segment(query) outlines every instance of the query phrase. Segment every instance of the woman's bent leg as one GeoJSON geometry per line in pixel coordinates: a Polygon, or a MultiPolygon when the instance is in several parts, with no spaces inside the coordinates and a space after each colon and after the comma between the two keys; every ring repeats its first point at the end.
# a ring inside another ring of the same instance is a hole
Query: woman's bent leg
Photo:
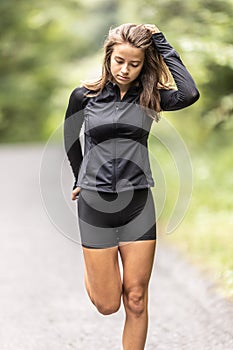
{"type": "Polygon", "coordinates": [[[148,285],[153,265],[156,242],[155,240],[149,240],[147,241],[138,241],[126,244],[119,247],[123,265],[123,299],[126,315],[126,317],[123,335],[123,350],[143,350],[145,345],[148,325],[148,285]]]}
{"type": "Polygon", "coordinates": [[[86,288],[91,300],[95,305],[99,312],[105,315],[111,314],[115,312],[119,309],[121,303],[122,285],[118,261],[118,247],[114,247],[101,249],[97,249],[87,248],[83,247],[83,251],[85,264],[85,280],[86,288]]]}

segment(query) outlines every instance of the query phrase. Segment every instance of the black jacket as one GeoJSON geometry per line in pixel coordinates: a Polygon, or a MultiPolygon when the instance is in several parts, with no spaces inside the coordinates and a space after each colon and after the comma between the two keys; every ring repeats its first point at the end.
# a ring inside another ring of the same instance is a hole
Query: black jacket
{"type": "MultiPolygon", "coordinates": [[[[86,97],[85,94],[90,91],[83,87],[76,88],[71,94],[65,118],[64,133],[65,148],[75,177],[74,188],[78,186],[84,188],[107,192],[118,192],[133,188],[137,189],[150,187],[154,185],[149,162],[147,143],[148,137],[153,120],[139,104],[141,85],[131,87],[121,101],[119,88],[116,84],[109,81],[99,96],[95,97],[86,97]],[[84,123],[84,154],[83,154],[79,138],[83,121],[84,123]]],[[[157,33],[152,36],[155,45],[171,72],[178,90],[160,90],[161,103],[161,110],[168,111],[177,110],[193,104],[199,97],[199,93],[191,76],[183,64],[178,54],[166,40],[162,33],[157,33]]]]}

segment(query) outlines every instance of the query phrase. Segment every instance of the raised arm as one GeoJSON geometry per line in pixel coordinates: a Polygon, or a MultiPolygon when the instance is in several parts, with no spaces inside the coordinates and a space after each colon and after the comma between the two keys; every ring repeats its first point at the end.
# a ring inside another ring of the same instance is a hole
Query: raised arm
{"type": "Polygon", "coordinates": [[[168,90],[162,89],[160,90],[161,102],[161,110],[176,110],[184,108],[192,104],[197,101],[200,95],[198,90],[192,77],[181,60],[179,55],[171,45],[169,44],[164,35],[157,27],[149,24],[146,28],[151,30],[152,34],[152,38],[155,46],[158,52],[162,56],[164,61],[168,67],[173,77],[177,87],[177,90],[173,89],[168,90]]]}

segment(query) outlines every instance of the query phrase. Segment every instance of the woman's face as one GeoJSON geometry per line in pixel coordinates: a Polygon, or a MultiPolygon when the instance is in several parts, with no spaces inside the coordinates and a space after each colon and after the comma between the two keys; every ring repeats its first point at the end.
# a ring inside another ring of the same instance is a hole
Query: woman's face
{"type": "Polygon", "coordinates": [[[115,44],[111,57],[110,63],[110,67],[112,75],[115,81],[118,85],[122,91],[127,91],[131,84],[139,75],[143,66],[145,53],[143,49],[133,47],[128,43],[123,43],[121,44],[115,44]]]}

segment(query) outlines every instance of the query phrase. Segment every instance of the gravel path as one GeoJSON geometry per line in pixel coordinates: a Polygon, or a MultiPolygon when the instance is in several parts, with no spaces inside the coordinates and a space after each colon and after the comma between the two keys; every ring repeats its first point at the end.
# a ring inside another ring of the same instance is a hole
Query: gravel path
{"type": "MultiPolygon", "coordinates": [[[[99,314],[89,300],[84,289],[83,276],[83,262],[76,225],[75,212],[75,203],[70,202],[68,196],[72,178],[61,148],[55,146],[45,152],[42,159],[43,145],[18,146],[4,146],[0,147],[1,171],[0,192],[1,218],[0,255],[0,350],[94,350],[121,349],[121,334],[124,316],[122,307],[115,315],[105,317],[99,314]],[[63,201],[59,188],[64,187],[63,201]],[[40,190],[42,191],[43,202],[41,198],[40,190]],[[39,187],[39,173],[41,175],[39,187]]],[[[233,350],[233,309],[231,304],[215,293],[211,282],[192,266],[185,261],[174,248],[168,247],[159,237],[155,262],[150,287],[150,325],[146,350],[233,350]]]]}

